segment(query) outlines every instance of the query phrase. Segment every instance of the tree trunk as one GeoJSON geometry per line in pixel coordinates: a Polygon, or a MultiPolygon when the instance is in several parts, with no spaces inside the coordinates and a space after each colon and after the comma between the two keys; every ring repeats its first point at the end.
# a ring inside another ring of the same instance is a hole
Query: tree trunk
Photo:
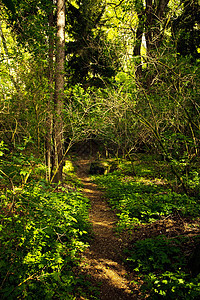
{"type": "Polygon", "coordinates": [[[136,75],[137,77],[141,77],[142,73],[142,69],[141,52],[142,38],[144,30],[144,9],[142,1],[141,1],[140,5],[137,9],[138,20],[138,24],[136,34],[135,40],[136,38],[133,54],[136,58],[137,56],[137,61],[138,63],[136,67],[136,75]]]}
{"type": "Polygon", "coordinates": [[[52,114],[53,108],[53,97],[54,93],[53,93],[54,73],[53,67],[54,47],[53,26],[53,9],[51,6],[51,10],[49,14],[49,55],[48,53],[49,59],[48,82],[49,90],[49,97],[47,105],[47,116],[46,125],[47,129],[46,138],[46,165],[48,170],[47,174],[47,178],[49,182],[51,180],[51,176],[52,156],[52,142],[53,136],[52,138],[53,128],[53,112],[52,114]]]}
{"type": "Polygon", "coordinates": [[[152,0],[146,0],[146,17],[145,32],[145,36],[147,49],[147,54],[148,56],[152,47],[152,28],[153,12],[153,5],[152,0]]]}
{"type": "Polygon", "coordinates": [[[158,4],[156,15],[159,20],[161,20],[161,18],[162,18],[166,8],[169,2],[169,0],[160,0],[159,2],[159,6],[158,4]]]}
{"type": "Polygon", "coordinates": [[[65,52],[65,0],[57,0],[57,29],[56,52],[56,59],[55,82],[55,92],[54,105],[55,109],[54,124],[54,156],[55,166],[53,171],[54,173],[51,180],[57,183],[62,180],[63,160],[63,125],[62,116],[63,112],[64,92],[64,74],[65,52]]]}
{"type": "Polygon", "coordinates": [[[161,30],[161,26],[160,26],[163,20],[163,16],[165,15],[166,8],[169,2],[169,0],[162,0],[156,1],[150,0],[146,0],[146,30],[145,34],[147,46],[147,54],[150,54],[150,52],[158,47],[162,38],[161,30]]]}
{"type": "MultiPolygon", "coordinates": [[[[161,40],[162,42],[163,34],[164,30],[162,25],[166,10],[169,0],[145,0],[145,4],[142,2],[138,2],[139,5],[136,7],[139,22],[136,33],[136,42],[133,55],[140,58],[140,56],[142,37],[144,33],[146,44],[146,52],[147,66],[146,70],[150,70],[150,65],[151,59],[156,57],[155,51],[159,48],[161,40]],[[145,5],[145,10],[144,8],[145,5]]],[[[139,79],[142,75],[142,72],[141,57],[139,66],[136,71],[136,75],[139,79]]],[[[148,88],[152,81],[152,75],[148,73],[148,77],[145,80],[145,84],[148,88]]],[[[155,64],[155,59],[154,62],[155,64]]]]}

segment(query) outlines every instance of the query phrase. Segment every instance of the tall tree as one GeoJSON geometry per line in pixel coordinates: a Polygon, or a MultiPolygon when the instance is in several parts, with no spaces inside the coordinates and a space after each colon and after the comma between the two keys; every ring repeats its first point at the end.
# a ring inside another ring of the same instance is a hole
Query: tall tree
{"type": "Polygon", "coordinates": [[[150,51],[155,48],[159,46],[160,41],[162,40],[163,24],[163,20],[165,16],[166,9],[169,2],[169,0],[146,0],[146,8],[145,12],[146,16],[145,33],[146,42],[147,46],[147,53],[150,54],[150,51]]]}
{"type": "Polygon", "coordinates": [[[30,51],[35,54],[35,58],[42,57],[42,60],[46,60],[47,72],[49,87],[49,94],[47,98],[47,109],[46,134],[45,138],[46,144],[46,162],[48,169],[48,179],[57,182],[62,180],[63,156],[63,124],[62,117],[64,93],[64,74],[65,52],[65,0],[56,0],[57,12],[56,25],[54,18],[54,13],[53,9],[54,5],[54,1],[45,0],[39,1],[31,0],[31,6],[29,1],[23,1],[18,0],[14,1],[7,1],[9,2],[3,1],[9,11],[9,17],[8,19],[10,24],[17,35],[18,42],[22,44],[30,51]],[[55,24],[57,28],[56,38],[53,36],[55,24]],[[54,43],[56,40],[56,50],[54,54],[54,43]],[[55,54],[55,72],[54,69],[54,56],[55,54]],[[52,151],[52,140],[53,142],[53,147],[54,151],[52,151]]]}
{"type": "Polygon", "coordinates": [[[86,86],[93,85],[102,86],[103,82],[107,82],[113,75],[114,77],[117,64],[116,50],[112,44],[112,43],[107,40],[107,35],[104,28],[105,24],[104,14],[106,10],[105,2],[97,0],[78,0],[71,2],[67,1],[66,5],[67,7],[66,25],[69,37],[70,37],[66,43],[67,69],[68,82],[71,84],[81,83],[86,86]]]}
{"type": "Polygon", "coordinates": [[[58,182],[62,180],[63,160],[63,122],[62,118],[64,105],[64,77],[65,55],[65,0],[57,0],[57,28],[56,51],[56,66],[55,75],[55,97],[54,101],[55,105],[54,128],[54,160],[55,168],[52,180],[58,182]]]}
{"type": "Polygon", "coordinates": [[[143,1],[141,0],[140,0],[135,3],[135,9],[137,13],[138,21],[137,27],[135,35],[135,43],[133,53],[134,56],[137,57],[137,61],[138,63],[136,67],[136,75],[140,77],[142,74],[141,54],[141,52],[142,39],[144,32],[145,18],[143,1]]]}
{"type": "Polygon", "coordinates": [[[5,58],[7,62],[7,66],[9,71],[9,76],[17,92],[18,90],[19,92],[19,88],[15,79],[12,75],[11,69],[9,65],[9,63],[10,55],[9,55],[7,46],[5,37],[4,36],[3,29],[2,31],[1,19],[0,21],[0,37],[2,41],[2,43],[4,50],[6,58],[5,58]]]}
{"type": "Polygon", "coordinates": [[[170,0],[134,0],[133,2],[134,6],[133,7],[137,14],[138,22],[136,31],[135,36],[135,44],[134,48],[133,55],[138,57],[137,61],[138,65],[136,68],[136,75],[141,76],[142,72],[141,51],[142,43],[142,39],[144,36],[146,43],[146,53],[147,59],[152,55],[159,46],[162,40],[164,31],[165,16],[167,11],[167,7],[170,0]]]}
{"type": "Polygon", "coordinates": [[[52,149],[53,131],[53,112],[52,105],[53,107],[54,87],[54,43],[55,39],[53,33],[54,22],[53,7],[53,0],[49,8],[49,19],[48,17],[49,23],[49,51],[48,56],[49,60],[48,65],[48,78],[49,92],[49,96],[47,104],[47,109],[46,130],[47,128],[46,137],[45,150],[46,164],[48,172],[47,173],[47,178],[49,182],[51,179],[52,158],[53,153],[52,149]]]}

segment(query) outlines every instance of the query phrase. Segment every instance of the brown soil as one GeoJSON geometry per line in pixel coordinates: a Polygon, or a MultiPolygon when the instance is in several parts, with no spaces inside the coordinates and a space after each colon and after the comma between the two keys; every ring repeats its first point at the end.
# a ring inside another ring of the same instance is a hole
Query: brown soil
{"type": "Polygon", "coordinates": [[[100,285],[100,292],[99,299],[105,300],[132,299],[139,299],[139,298],[131,285],[131,276],[124,266],[122,257],[123,251],[122,251],[127,242],[127,237],[118,237],[114,230],[117,220],[115,215],[110,209],[104,198],[103,191],[98,190],[97,186],[93,183],[88,175],[89,161],[87,160],[80,160],[77,165],[78,169],[78,175],[84,185],[83,192],[91,201],[91,209],[89,215],[90,221],[92,225],[94,237],[91,242],[90,246],[83,255],[82,271],[89,278],[92,285],[96,286],[100,285]]]}

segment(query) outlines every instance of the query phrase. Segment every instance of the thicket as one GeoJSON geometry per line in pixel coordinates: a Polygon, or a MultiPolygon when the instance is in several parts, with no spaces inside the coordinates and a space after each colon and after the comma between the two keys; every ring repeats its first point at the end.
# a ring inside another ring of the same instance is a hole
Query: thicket
{"type": "MultiPolygon", "coordinates": [[[[198,158],[199,154],[199,67],[197,30],[199,7],[195,0],[193,4],[184,1],[183,6],[172,2],[156,26],[159,27],[158,44],[152,40],[150,50],[141,40],[141,35],[136,41],[137,30],[140,26],[140,9],[144,9],[143,13],[149,15],[140,1],[129,1],[125,3],[107,4],[109,9],[97,1],[67,2],[66,33],[68,37],[66,44],[66,66],[64,100],[62,115],[63,121],[62,135],[65,147],[63,154],[67,153],[74,144],[95,140],[99,147],[99,152],[131,159],[131,154],[140,151],[152,151],[157,153],[170,163],[175,177],[181,185],[185,193],[191,193],[189,186],[192,180],[198,186],[199,178],[198,158]],[[132,51],[137,48],[139,42],[141,52],[137,55],[132,51]],[[180,43],[187,53],[178,52],[180,43]],[[187,46],[193,42],[193,51],[187,46]],[[168,18],[167,26],[163,21],[168,18]],[[191,19],[186,18],[189,12],[191,19]]],[[[1,139],[12,149],[15,145],[28,141],[37,147],[37,155],[47,156],[47,136],[51,134],[51,164],[55,163],[55,140],[53,136],[54,128],[53,121],[57,119],[52,96],[53,88],[50,84],[50,69],[48,53],[50,39],[55,34],[55,19],[51,28],[48,18],[52,7],[43,0],[38,8],[34,0],[32,14],[26,4],[16,1],[15,14],[3,10],[1,17],[4,22],[2,40],[3,49],[1,70],[2,76],[1,89],[4,96],[1,100],[1,139]],[[12,33],[5,26],[6,22],[10,26],[12,33]],[[30,25],[34,22],[34,30],[30,25]]],[[[155,36],[153,23],[148,29],[144,19],[143,34],[155,36]]],[[[153,4],[152,9],[160,9],[157,7],[153,4]]],[[[169,1],[164,1],[167,7],[169,1]]],[[[56,71],[52,65],[52,72],[56,71]]],[[[55,18],[55,7],[53,13],[55,18]]]]}
{"type": "Polygon", "coordinates": [[[79,85],[73,87],[73,94],[71,103],[66,105],[66,118],[67,130],[72,142],[75,137],[81,140],[96,140],[101,145],[99,148],[103,155],[108,154],[115,157],[120,156],[131,160],[132,154],[139,152],[156,153],[170,164],[174,176],[178,181],[185,193],[199,193],[199,106],[198,101],[199,87],[199,70],[198,63],[194,64],[189,64],[189,58],[178,58],[172,46],[169,43],[169,48],[160,58],[156,58],[150,62],[144,79],[144,84],[135,80],[130,72],[119,72],[115,78],[112,84],[103,89],[89,88],[85,91],[85,89],[79,85]],[[152,78],[151,83],[147,90],[145,85],[148,78],[152,78]],[[193,181],[193,189],[191,189],[193,181]]]}

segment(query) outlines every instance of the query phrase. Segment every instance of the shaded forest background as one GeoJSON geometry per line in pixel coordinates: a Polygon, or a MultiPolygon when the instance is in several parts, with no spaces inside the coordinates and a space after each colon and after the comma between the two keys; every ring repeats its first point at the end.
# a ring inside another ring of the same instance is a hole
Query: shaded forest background
{"type": "Polygon", "coordinates": [[[2,215],[1,231],[3,235],[2,242],[6,249],[2,255],[6,257],[8,249],[9,255],[2,265],[2,286],[5,297],[30,296],[35,289],[37,278],[44,272],[40,285],[42,291],[44,281],[46,287],[43,293],[51,299],[60,293],[64,295],[72,295],[73,278],[69,264],[75,263],[80,249],[84,248],[88,228],[87,215],[88,202],[71,187],[64,196],[54,192],[57,186],[74,177],[66,172],[71,169],[69,159],[72,155],[121,160],[131,163],[132,173],[136,177],[135,155],[154,155],[156,161],[166,163],[172,176],[173,191],[194,199],[198,207],[200,183],[199,179],[200,113],[200,73],[199,69],[200,57],[200,4],[198,0],[82,0],[60,1],[48,0],[1,0],[0,5],[0,179],[2,215]],[[7,268],[7,264],[14,265],[17,270],[22,261],[29,271],[26,280],[22,271],[18,279],[7,268]],[[21,247],[29,247],[17,261],[13,257],[13,252],[18,257],[21,247]],[[63,281],[60,287],[58,282],[60,269],[64,269],[63,281]],[[45,247],[35,249],[33,245],[42,239],[45,247]],[[58,213],[62,221],[58,223],[56,214],[51,214],[53,208],[57,207],[58,213]],[[56,235],[55,248],[49,243],[49,237],[56,235]],[[61,232],[65,232],[64,239],[60,242],[61,232]],[[26,286],[30,279],[34,279],[32,285],[26,286]],[[7,239],[11,231],[14,239],[7,239]],[[46,221],[50,227],[44,231],[46,221]],[[71,261],[66,262],[66,256],[71,257],[71,261]],[[54,281],[55,289],[50,288],[54,281]],[[69,246],[63,247],[67,240],[69,246]],[[49,252],[53,248],[56,252],[49,252]],[[29,267],[34,264],[33,270],[29,267]]]}
{"type": "Polygon", "coordinates": [[[50,170],[47,178],[51,181],[57,164],[63,165],[63,156],[78,142],[95,141],[101,151],[107,151],[113,155],[119,153],[125,157],[136,151],[155,151],[171,162],[175,172],[185,191],[189,181],[188,174],[191,164],[198,157],[199,111],[198,95],[199,89],[199,1],[153,1],[122,1],[110,3],[97,1],[66,1],[65,52],[64,70],[58,72],[57,57],[61,56],[56,46],[59,39],[56,35],[56,3],[49,1],[6,1],[6,5],[1,4],[1,88],[2,92],[1,105],[1,129],[2,141],[13,150],[17,145],[29,147],[35,146],[35,153],[38,157],[42,155],[46,156],[46,164],[50,170]],[[56,95],[56,80],[59,75],[64,78],[63,95],[56,95]],[[60,150],[60,158],[55,157],[60,150]],[[60,141],[56,140],[59,135],[60,141]]]}

